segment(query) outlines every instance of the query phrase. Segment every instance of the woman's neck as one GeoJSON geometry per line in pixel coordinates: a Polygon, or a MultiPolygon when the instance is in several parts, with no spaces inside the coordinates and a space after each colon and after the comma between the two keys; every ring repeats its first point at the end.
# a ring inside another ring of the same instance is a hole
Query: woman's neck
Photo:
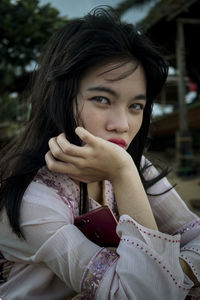
{"type": "MultiPolygon", "coordinates": [[[[97,202],[101,204],[102,204],[103,200],[103,193],[102,182],[91,182],[93,183],[88,183],[87,186],[88,196],[97,202]]],[[[73,179],[76,184],[79,187],[80,186],[80,182],[73,179]]]]}
{"type": "Polygon", "coordinates": [[[102,194],[102,182],[95,182],[87,184],[88,196],[97,202],[101,204],[102,202],[103,197],[102,194]]]}

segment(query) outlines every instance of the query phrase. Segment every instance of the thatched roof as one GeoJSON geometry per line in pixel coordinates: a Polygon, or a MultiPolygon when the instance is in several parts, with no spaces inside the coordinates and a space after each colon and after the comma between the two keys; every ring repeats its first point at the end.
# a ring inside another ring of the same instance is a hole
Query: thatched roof
{"type": "MultiPolygon", "coordinates": [[[[142,23],[146,29],[149,29],[155,25],[159,22],[164,20],[167,22],[172,20],[180,16],[181,15],[187,14],[188,16],[189,11],[194,4],[200,1],[198,0],[176,0],[178,1],[170,0],[161,0],[150,10],[146,18],[142,20],[141,24],[142,23]]],[[[197,15],[198,15],[199,18],[199,12],[197,15]]]]}
{"type": "MultiPolygon", "coordinates": [[[[140,25],[146,32],[150,39],[154,41],[155,44],[157,44],[172,66],[176,67],[176,51],[177,29],[177,19],[181,18],[185,20],[200,20],[200,0],[162,0],[154,6],[150,11],[147,17],[143,19],[140,25]]],[[[198,77],[200,81],[200,48],[199,44],[200,32],[200,24],[189,24],[185,23],[184,28],[186,56],[186,65],[187,75],[194,77],[198,77]]]]}

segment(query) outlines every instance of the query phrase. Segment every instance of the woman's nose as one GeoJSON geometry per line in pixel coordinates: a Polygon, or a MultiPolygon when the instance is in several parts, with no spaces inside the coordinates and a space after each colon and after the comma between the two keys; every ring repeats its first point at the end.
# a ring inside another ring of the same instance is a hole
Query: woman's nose
{"type": "Polygon", "coordinates": [[[107,122],[107,130],[111,131],[124,132],[128,131],[129,127],[128,117],[126,112],[124,111],[121,111],[117,112],[113,112],[109,114],[107,122]]]}

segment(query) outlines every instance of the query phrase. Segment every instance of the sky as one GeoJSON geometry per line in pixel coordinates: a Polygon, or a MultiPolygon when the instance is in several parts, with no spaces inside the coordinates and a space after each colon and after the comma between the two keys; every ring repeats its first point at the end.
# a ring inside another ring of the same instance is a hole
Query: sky
{"type": "MultiPolygon", "coordinates": [[[[40,4],[43,5],[47,3],[50,3],[53,7],[57,8],[62,16],[65,15],[69,18],[81,17],[86,14],[92,9],[97,6],[102,5],[108,5],[114,7],[119,3],[123,1],[121,0],[40,0],[40,4]]],[[[153,4],[152,3],[142,8],[137,8],[131,9],[124,14],[122,18],[122,20],[127,22],[134,23],[138,22],[140,20],[145,17],[150,8],[153,4]]]]}

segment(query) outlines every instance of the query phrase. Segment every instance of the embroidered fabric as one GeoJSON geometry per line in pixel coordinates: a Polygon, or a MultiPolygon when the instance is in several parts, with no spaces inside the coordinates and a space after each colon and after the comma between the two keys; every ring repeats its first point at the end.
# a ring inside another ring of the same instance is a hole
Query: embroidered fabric
{"type": "MultiPolygon", "coordinates": [[[[80,192],[79,188],[68,176],[64,176],[61,174],[54,174],[45,167],[42,167],[38,172],[33,180],[35,182],[42,183],[51,188],[55,190],[57,194],[64,203],[68,205],[72,212],[75,218],[79,215],[79,202],[80,196],[79,198],[80,192]]],[[[106,203],[110,208],[113,212],[117,220],[119,220],[119,215],[116,202],[113,195],[113,189],[111,183],[105,179],[105,193],[106,203]]],[[[89,211],[101,206],[100,204],[91,198],[89,198],[88,207],[89,211]]]]}
{"type": "Polygon", "coordinates": [[[188,257],[183,254],[181,254],[180,257],[184,259],[190,266],[190,267],[192,270],[195,276],[196,275],[198,278],[198,273],[195,267],[192,263],[188,257]]]}
{"type": "Polygon", "coordinates": [[[149,236],[155,237],[159,239],[162,239],[171,243],[180,243],[180,239],[178,238],[173,237],[169,238],[163,237],[163,235],[159,234],[159,231],[158,234],[153,233],[148,229],[144,230],[140,227],[134,222],[132,220],[128,220],[121,218],[121,221],[120,219],[119,224],[124,223],[130,223],[134,225],[140,232],[144,232],[143,233],[148,235],[149,236]]]}
{"type": "MultiPolygon", "coordinates": [[[[115,263],[118,258],[118,256],[114,250],[105,249],[101,249],[98,253],[93,256],[92,261],[84,260],[87,262],[83,264],[84,273],[82,277],[81,286],[82,296],[78,293],[73,300],[84,299],[95,299],[95,297],[101,293],[101,285],[108,281],[103,279],[108,270],[112,271],[115,263]],[[86,264],[88,268],[85,268],[86,264]]],[[[50,173],[45,166],[38,173],[34,180],[35,181],[54,189],[54,190],[51,196],[55,197],[55,192],[59,197],[58,201],[62,201],[71,208],[72,213],[76,216],[78,214],[79,188],[71,179],[66,176],[50,173]]],[[[165,237],[148,229],[136,226],[139,231],[143,234],[147,234],[150,238],[154,238],[160,241],[164,240],[170,243],[179,243],[178,239],[174,237],[165,237]]],[[[111,182],[106,181],[105,186],[105,191],[107,203],[114,212],[115,215],[114,207],[116,203],[114,199],[111,182]]],[[[92,199],[89,199],[89,208],[93,209],[100,205],[92,199]]],[[[131,244],[142,253],[150,250],[144,249],[142,243],[141,245],[131,244]]],[[[79,264],[75,264],[73,271],[76,277],[80,269],[79,264]]],[[[197,219],[182,227],[188,227],[188,224],[191,224],[191,229],[200,225],[195,222],[197,219]]],[[[122,246],[121,249],[121,253],[125,252],[124,260],[126,263],[127,255],[127,248],[122,246]]],[[[162,265],[158,259],[157,261],[157,256],[150,257],[155,260],[157,264],[162,265]]],[[[71,235],[70,244],[73,240],[76,241],[76,236],[71,235]]],[[[162,266],[163,270],[169,273],[167,268],[163,263],[162,266]]],[[[48,293],[52,295],[51,284],[48,288],[48,293]]],[[[82,252],[83,256],[88,252],[86,247],[82,252]]],[[[49,247],[49,249],[57,245],[56,241],[54,245],[53,242],[49,247]]],[[[170,276],[173,282],[175,278],[171,272],[170,276]]],[[[78,281],[76,285],[80,286],[80,281],[78,281]]],[[[122,223],[129,222],[124,219],[122,223]]],[[[130,223],[135,224],[133,219],[130,223]]],[[[138,270],[140,270],[140,259],[139,262],[139,266],[138,270]]],[[[173,258],[173,254],[168,255],[173,258]]],[[[146,253],[151,256],[150,252],[146,253]]],[[[47,191],[46,187],[43,191],[47,191]]],[[[128,244],[126,240],[124,244],[128,244]]],[[[6,270],[6,263],[4,269],[6,270]]],[[[4,274],[6,279],[6,272],[4,274]]],[[[13,289],[11,281],[11,288],[13,289]]],[[[169,232],[175,231],[174,229],[169,232]]],[[[142,259],[141,262],[145,263],[142,259]]],[[[130,235],[132,236],[132,230],[130,235]]],[[[131,240],[132,243],[135,242],[131,240]]],[[[163,209],[162,211],[164,216],[163,209]]]]}
{"type": "Polygon", "coordinates": [[[33,181],[40,183],[44,183],[47,186],[54,189],[55,190],[57,194],[64,203],[66,203],[76,217],[78,215],[79,207],[79,198],[75,196],[79,194],[79,192],[78,188],[74,183],[74,182],[67,177],[65,178],[59,174],[54,174],[50,173],[46,167],[42,167],[38,172],[33,181]],[[76,201],[73,201],[75,197],[76,201]]]}
{"type": "Polygon", "coordinates": [[[87,267],[87,268],[83,276],[81,287],[82,294],[85,298],[84,299],[90,300],[95,299],[95,296],[100,283],[108,269],[112,266],[113,263],[117,260],[118,256],[115,250],[113,250],[106,248],[102,248],[92,259],[87,267]]]}
{"type": "Polygon", "coordinates": [[[147,249],[142,243],[138,242],[129,241],[128,239],[121,239],[122,242],[128,243],[134,247],[136,247],[145,253],[152,258],[152,260],[156,261],[164,271],[168,273],[172,280],[174,284],[178,286],[180,288],[184,290],[189,290],[191,289],[186,286],[188,285],[183,285],[179,284],[177,279],[174,275],[168,268],[163,261],[159,260],[159,257],[156,256],[147,249]]]}
{"type": "Polygon", "coordinates": [[[172,235],[174,235],[178,233],[182,234],[185,233],[185,232],[200,226],[200,218],[196,218],[198,219],[195,219],[188,223],[184,225],[172,235]]]}

